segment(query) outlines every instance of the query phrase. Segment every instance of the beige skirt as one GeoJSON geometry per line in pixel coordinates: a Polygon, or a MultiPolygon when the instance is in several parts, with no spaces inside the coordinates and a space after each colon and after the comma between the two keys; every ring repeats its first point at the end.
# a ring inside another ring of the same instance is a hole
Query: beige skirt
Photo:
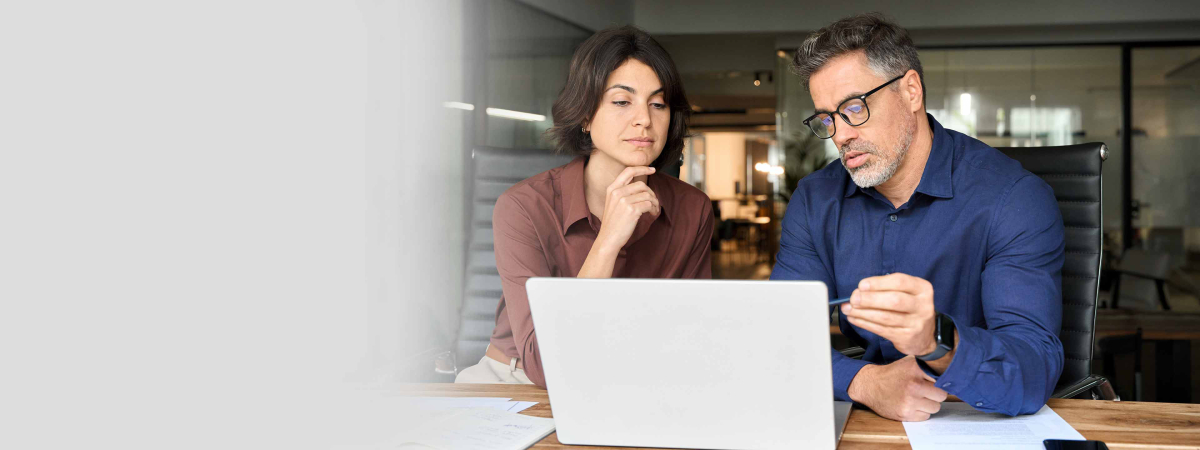
{"type": "Polygon", "coordinates": [[[484,355],[478,364],[466,368],[459,372],[454,383],[501,384],[533,384],[526,376],[522,368],[516,368],[517,358],[512,358],[508,365],[484,355]]]}

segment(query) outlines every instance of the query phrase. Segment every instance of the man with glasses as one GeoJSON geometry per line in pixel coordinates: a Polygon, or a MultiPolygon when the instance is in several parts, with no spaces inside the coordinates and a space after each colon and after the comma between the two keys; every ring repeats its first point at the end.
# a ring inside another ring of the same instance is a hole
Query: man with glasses
{"type": "Polygon", "coordinates": [[[922,68],[908,31],[875,15],[862,15],[840,20],[810,35],[798,51],[792,66],[810,92],[817,111],[803,122],[820,138],[834,140],[841,159],[801,180],[783,219],[781,247],[771,279],[824,281],[832,298],[852,298],[840,308],[842,333],[866,348],[860,361],[831,349],[835,398],[863,403],[879,415],[895,420],[920,421],[939,411],[941,402],[951,393],[981,411],[1015,415],[1036,413],[1050,396],[1063,367],[1063,347],[1057,336],[1061,322],[1061,269],[1064,259],[1064,227],[1051,187],[1016,162],[978,140],[942,127],[926,110],[922,68]]]}

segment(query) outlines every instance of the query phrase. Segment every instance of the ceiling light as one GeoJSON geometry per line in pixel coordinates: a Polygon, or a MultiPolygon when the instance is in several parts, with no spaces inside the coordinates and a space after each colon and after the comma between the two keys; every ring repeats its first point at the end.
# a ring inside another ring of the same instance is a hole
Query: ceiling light
{"type": "Polygon", "coordinates": [[[475,108],[473,104],[458,102],[448,101],[450,102],[444,102],[443,106],[447,108],[458,109],[469,111],[473,111],[475,108]]]}
{"type": "Polygon", "coordinates": [[[507,118],[517,120],[529,121],[534,122],[545,121],[546,117],[543,115],[529,113],[489,107],[490,108],[486,108],[486,113],[491,116],[507,118]]]}

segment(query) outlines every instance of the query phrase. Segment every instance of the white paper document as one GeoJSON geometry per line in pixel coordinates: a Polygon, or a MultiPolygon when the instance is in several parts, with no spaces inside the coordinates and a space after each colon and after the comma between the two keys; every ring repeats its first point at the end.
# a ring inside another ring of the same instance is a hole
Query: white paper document
{"type": "Polygon", "coordinates": [[[528,416],[486,407],[459,410],[429,425],[424,429],[410,436],[400,436],[396,443],[402,448],[421,448],[426,447],[443,450],[523,450],[533,445],[554,431],[555,427],[553,419],[528,416]]]}
{"type": "Polygon", "coordinates": [[[536,402],[513,401],[509,398],[471,397],[413,397],[407,401],[412,406],[428,409],[439,410],[483,407],[503,411],[520,412],[537,404],[536,402]]]}
{"type": "Polygon", "coordinates": [[[537,404],[537,402],[532,402],[517,401],[513,402],[508,402],[512,404],[507,411],[512,412],[520,412],[525,410],[537,404]]]}
{"type": "Polygon", "coordinates": [[[974,410],[969,404],[957,402],[944,402],[939,412],[924,422],[902,422],[913,450],[934,450],[967,448],[972,450],[1013,449],[1044,450],[1043,439],[1085,440],[1083,436],[1067,423],[1048,406],[1043,406],[1036,414],[1013,417],[992,413],[985,413],[974,410]]]}

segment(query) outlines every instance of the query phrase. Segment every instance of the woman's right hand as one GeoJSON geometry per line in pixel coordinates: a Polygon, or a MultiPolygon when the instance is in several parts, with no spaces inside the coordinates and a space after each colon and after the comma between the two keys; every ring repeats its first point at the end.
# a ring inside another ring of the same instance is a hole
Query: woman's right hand
{"type": "Polygon", "coordinates": [[[609,252],[618,252],[630,239],[640,217],[644,214],[649,214],[653,217],[657,217],[661,211],[659,200],[653,191],[642,181],[632,181],[635,177],[652,175],[656,169],[645,166],[631,166],[623,170],[607,188],[603,215],[597,241],[609,252]]]}

